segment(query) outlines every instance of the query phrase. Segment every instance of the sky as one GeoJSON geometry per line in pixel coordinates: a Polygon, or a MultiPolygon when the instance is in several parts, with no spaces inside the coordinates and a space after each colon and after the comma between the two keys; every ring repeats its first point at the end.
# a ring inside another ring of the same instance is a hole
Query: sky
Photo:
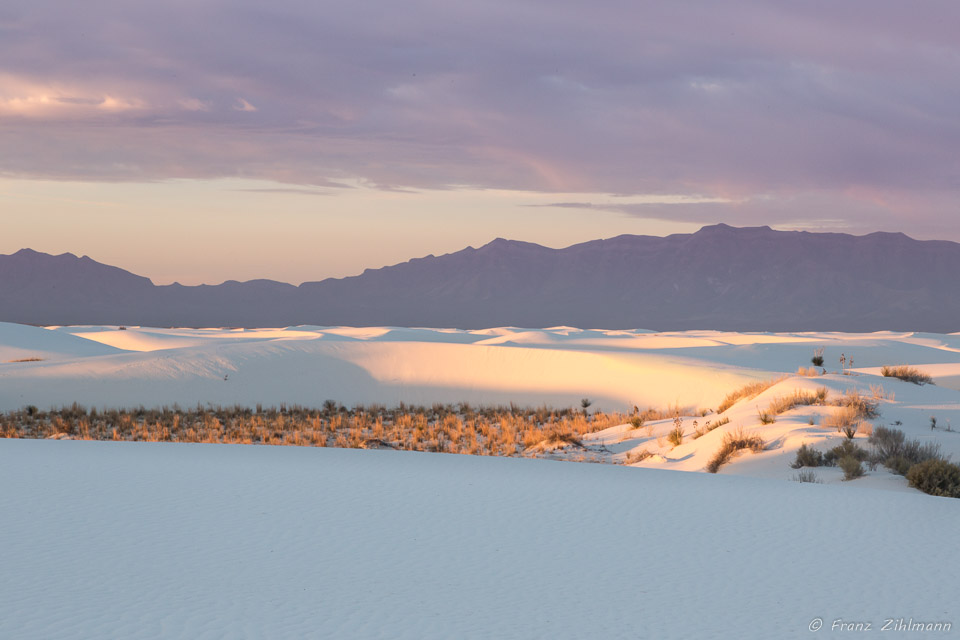
{"type": "Polygon", "coordinates": [[[960,3],[945,1],[674,2],[551,0],[431,0],[340,2],[317,0],[168,0],[159,4],[121,0],[4,0],[0,10],[0,254],[28,247],[41,251],[86,255],[165,283],[197,284],[265,277],[294,283],[347,275],[425,255],[446,253],[504,237],[557,247],[625,233],[656,235],[691,232],[708,223],[847,232],[902,231],[914,237],[960,240],[957,205],[960,189],[960,3]]]}

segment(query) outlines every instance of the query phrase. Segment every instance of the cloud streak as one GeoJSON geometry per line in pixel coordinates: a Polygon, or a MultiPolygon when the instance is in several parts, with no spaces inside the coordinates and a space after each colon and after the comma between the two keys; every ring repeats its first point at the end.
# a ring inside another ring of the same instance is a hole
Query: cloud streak
{"type": "Polygon", "coordinates": [[[468,3],[422,0],[400,3],[376,0],[363,6],[290,0],[269,5],[249,0],[176,0],[156,6],[112,0],[95,3],[12,1],[0,16],[0,132],[8,142],[0,150],[0,173],[7,176],[142,181],[176,178],[245,177],[309,186],[357,178],[371,184],[422,189],[463,187],[605,193],[707,195],[740,203],[632,205],[624,213],[661,219],[744,222],[842,220],[853,226],[902,225],[909,215],[932,231],[960,189],[959,84],[948,80],[960,76],[960,6],[952,2],[910,3],[879,0],[714,3],[526,1],[468,3]]]}

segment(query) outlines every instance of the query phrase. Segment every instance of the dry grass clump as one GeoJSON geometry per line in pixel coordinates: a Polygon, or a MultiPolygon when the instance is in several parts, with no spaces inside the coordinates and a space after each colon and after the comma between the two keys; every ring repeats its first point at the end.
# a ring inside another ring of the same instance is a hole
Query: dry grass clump
{"type": "Polygon", "coordinates": [[[727,425],[730,421],[729,417],[725,417],[715,421],[707,420],[701,428],[699,425],[697,420],[693,422],[694,429],[692,437],[693,439],[697,439],[702,436],[721,426],[727,425]]]}
{"type": "Polygon", "coordinates": [[[739,451],[744,449],[748,449],[754,452],[758,452],[763,450],[765,446],[763,439],[759,435],[746,433],[741,427],[735,431],[725,434],[721,446],[707,465],[707,471],[711,473],[716,473],[725,464],[739,451]]]}
{"type": "Polygon", "coordinates": [[[625,458],[624,464],[629,465],[640,462],[652,456],[652,452],[646,449],[642,449],[639,451],[634,451],[628,452],[625,458]]]}
{"type": "Polygon", "coordinates": [[[852,406],[844,406],[824,418],[821,424],[826,428],[834,428],[839,432],[851,429],[857,430],[859,427],[859,418],[857,408],[852,406]]]}
{"type": "Polygon", "coordinates": [[[797,375],[805,377],[816,377],[822,374],[814,367],[810,367],[808,368],[800,366],[797,371],[797,375]]]}
{"type": "Polygon", "coordinates": [[[810,470],[802,470],[792,476],[793,481],[801,483],[807,483],[822,484],[822,481],[814,471],[810,470]]]}
{"type": "Polygon", "coordinates": [[[29,357],[27,358],[15,359],[6,361],[9,363],[19,363],[36,362],[43,361],[43,358],[35,357],[29,357]]]}
{"type": "Polygon", "coordinates": [[[297,406],[274,408],[216,407],[104,410],[89,409],[76,405],[52,411],[42,411],[33,406],[0,415],[0,436],[11,438],[63,438],[96,440],[228,443],[361,448],[384,448],[484,455],[519,456],[532,446],[542,443],[547,447],[582,446],[580,436],[624,423],[628,417],[621,414],[597,412],[588,417],[573,409],[502,407],[473,407],[468,404],[421,406],[400,405],[392,410],[380,405],[359,406],[349,409],[329,400],[319,410],[297,406]]]}
{"type": "Polygon", "coordinates": [[[930,384],[934,383],[932,377],[922,372],[917,368],[906,365],[888,366],[886,365],[881,368],[881,374],[885,377],[893,377],[919,385],[930,384]]]}
{"type": "Polygon", "coordinates": [[[822,404],[828,395],[828,391],[826,387],[819,387],[816,393],[807,392],[796,390],[790,395],[781,396],[774,399],[768,407],[768,411],[775,415],[779,415],[798,406],[806,406],[816,404],[822,404]]]}
{"type": "Polygon", "coordinates": [[[728,394],[717,409],[717,413],[722,413],[731,407],[737,402],[744,399],[750,399],[755,397],[764,391],[786,378],[788,376],[782,376],[769,380],[750,383],[728,394]]]}
{"type": "Polygon", "coordinates": [[[830,403],[836,406],[852,409],[856,418],[863,419],[871,419],[879,416],[878,406],[878,402],[863,395],[856,389],[847,389],[843,396],[830,403]]]}

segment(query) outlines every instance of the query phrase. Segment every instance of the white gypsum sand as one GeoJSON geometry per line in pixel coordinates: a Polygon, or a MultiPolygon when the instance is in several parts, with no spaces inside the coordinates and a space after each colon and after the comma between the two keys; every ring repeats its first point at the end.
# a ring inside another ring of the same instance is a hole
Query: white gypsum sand
{"type": "Polygon", "coordinates": [[[659,638],[807,638],[811,621],[822,617],[827,634],[833,621],[870,622],[876,631],[891,617],[957,625],[955,595],[960,588],[951,543],[960,524],[960,500],[850,488],[546,461],[395,452],[226,445],[0,440],[0,567],[0,636],[6,639],[169,638],[659,638]]]}

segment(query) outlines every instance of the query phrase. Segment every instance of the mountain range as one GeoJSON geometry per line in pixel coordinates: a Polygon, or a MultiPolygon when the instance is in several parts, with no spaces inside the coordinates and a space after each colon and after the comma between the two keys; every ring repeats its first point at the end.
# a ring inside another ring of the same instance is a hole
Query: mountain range
{"type": "Polygon", "coordinates": [[[26,249],[0,257],[0,321],[42,325],[97,324],[160,326],[287,326],[292,325],[423,326],[471,329],[499,326],[542,327],[567,325],[585,328],[677,330],[706,329],[746,331],[897,331],[960,332],[960,244],[946,241],[917,241],[901,233],[846,234],[776,231],[766,227],[737,228],[718,223],[695,232],[664,237],[626,235],[555,249],[525,242],[497,239],[483,246],[366,271],[357,276],[292,285],[268,280],[228,281],[218,285],[155,285],[147,278],[70,253],[55,256],[26,249]]]}

